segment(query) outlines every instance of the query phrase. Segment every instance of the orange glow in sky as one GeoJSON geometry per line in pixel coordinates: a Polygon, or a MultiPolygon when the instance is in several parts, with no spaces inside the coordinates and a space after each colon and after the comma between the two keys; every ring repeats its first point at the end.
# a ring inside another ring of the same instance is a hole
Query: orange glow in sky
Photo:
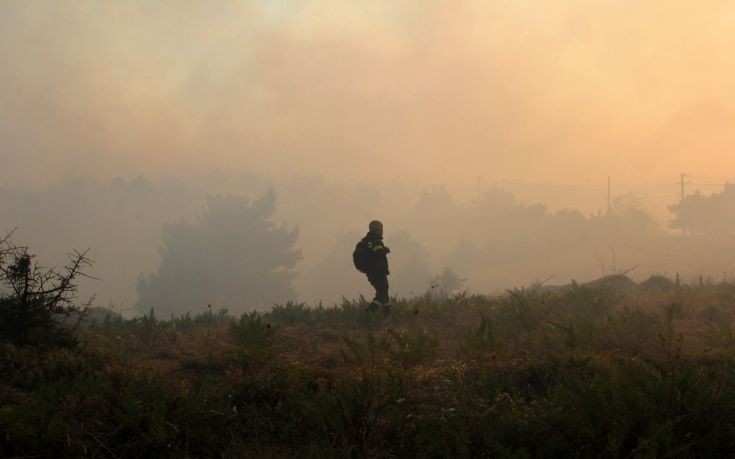
{"type": "Polygon", "coordinates": [[[221,169],[274,174],[312,174],[369,181],[391,180],[458,181],[481,175],[489,180],[508,179],[578,183],[611,175],[635,182],[673,182],[682,171],[728,177],[735,166],[735,3],[728,1],[492,1],[338,1],[166,2],[146,0],[112,3],[88,2],[8,1],[0,3],[0,155],[0,184],[43,183],[70,176],[173,175],[221,169]]]}

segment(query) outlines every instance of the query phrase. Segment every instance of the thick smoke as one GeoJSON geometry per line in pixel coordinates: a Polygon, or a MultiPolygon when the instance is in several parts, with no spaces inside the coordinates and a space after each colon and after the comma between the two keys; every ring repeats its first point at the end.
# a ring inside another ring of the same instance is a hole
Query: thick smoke
{"type": "Polygon", "coordinates": [[[566,1],[543,4],[527,1],[414,2],[271,1],[201,3],[142,0],[107,5],[92,0],[69,3],[4,1],[0,6],[0,178],[5,185],[38,184],[74,176],[162,176],[222,169],[274,174],[314,174],[376,182],[410,178],[424,183],[464,181],[474,177],[577,183],[610,175],[636,181],[671,181],[682,171],[701,172],[731,168],[734,63],[732,21],[735,5],[724,1],[708,2],[706,9],[693,2],[566,1]]]}

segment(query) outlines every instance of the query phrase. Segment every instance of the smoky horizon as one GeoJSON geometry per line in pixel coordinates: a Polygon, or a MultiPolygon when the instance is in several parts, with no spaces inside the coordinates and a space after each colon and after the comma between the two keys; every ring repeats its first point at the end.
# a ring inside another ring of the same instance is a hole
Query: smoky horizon
{"type": "MultiPolygon", "coordinates": [[[[145,313],[151,306],[165,315],[201,311],[212,305],[235,312],[296,301],[314,305],[370,295],[369,285],[349,260],[355,244],[367,231],[369,222],[377,218],[383,222],[391,272],[391,295],[413,298],[437,290],[491,294],[535,284],[554,285],[591,281],[609,275],[626,275],[638,283],[656,275],[687,283],[728,282],[735,269],[729,256],[734,225],[727,213],[735,201],[735,187],[724,183],[710,193],[690,191],[680,200],[677,183],[668,184],[661,207],[654,194],[616,193],[606,185],[572,186],[504,182],[503,186],[479,181],[472,191],[443,184],[425,186],[396,183],[381,186],[309,176],[276,179],[267,176],[212,173],[199,176],[117,178],[113,180],[74,179],[43,188],[0,188],[0,212],[6,231],[16,228],[15,239],[29,246],[44,265],[62,265],[69,250],[90,248],[89,256],[95,263],[90,273],[98,280],[82,280],[80,292],[85,297],[96,295],[95,304],[124,310],[128,315],[145,313]],[[256,272],[272,272],[283,277],[281,287],[260,292],[266,280],[257,280],[256,272]],[[273,236],[245,231],[256,221],[273,236]]],[[[694,187],[685,181],[685,191],[694,187]]]]}
{"type": "MultiPolygon", "coordinates": [[[[661,3],[604,0],[593,4],[563,0],[551,6],[529,1],[399,2],[380,0],[368,3],[323,0],[172,3],[144,0],[113,4],[85,0],[73,3],[6,1],[0,8],[0,232],[18,228],[17,237],[50,263],[62,263],[68,249],[90,247],[98,284],[84,282],[84,293],[98,293],[98,301],[135,308],[147,286],[171,264],[198,263],[168,254],[170,239],[182,238],[201,263],[247,249],[247,235],[228,240],[223,221],[258,222],[274,239],[263,246],[283,249],[257,255],[242,265],[211,261],[201,269],[222,275],[188,281],[199,288],[237,284],[257,265],[287,286],[252,300],[258,308],[280,300],[333,301],[369,293],[363,278],[350,267],[349,254],[370,220],[383,220],[396,295],[421,295],[448,268],[469,291],[489,293],[548,279],[561,283],[625,271],[638,280],[657,275],[726,280],[734,268],[727,255],[735,245],[731,223],[735,105],[734,4],[712,1],[705,8],[683,0],[661,3]]],[[[180,310],[226,301],[212,293],[180,310]]],[[[242,309],[249,300],[228,299],[229,307],[242,309]]]]}

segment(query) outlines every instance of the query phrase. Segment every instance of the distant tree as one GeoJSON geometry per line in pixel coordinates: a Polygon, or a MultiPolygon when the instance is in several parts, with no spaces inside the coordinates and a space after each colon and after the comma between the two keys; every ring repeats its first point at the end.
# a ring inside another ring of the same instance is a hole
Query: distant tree
{"type": "Polygon", "coordinates": [[[505,245],[507,241],[512,241],[522,239],[533,241],[537,239],[539,228],[545,225],[547,218],[547,209],[544,205],[538,204],[527,205],[517,201],[515,197],[507,191],[493,188],[483,192],[481,196],[465,209],[462,224],[465,229],[465,234],[476,240],[491,240],[498,244],[505,245]]]}
{"type": "Polygon", "coordinates": [[[466,281],[466,279],[459,277],[450,267],[445,267],[441,272],[430,279],[430,291],[433,295],[444,296],[454,293],[463,288],[466,281]]]}
{"type": "Polygon", "coordinates": [[[301,252],[293,247],[298,238],[298,231],[275,225],[271,220],[276,207],[276,194],[273,190],[251,203],[247,198],[235,196],[209,196],[205,208],[194,223],[182,221],[164,226],[160,266],[156,274],[139,278],[137,310],[144,312],[153,307],[160,314],[176,314],[203,308],[209,304],[234,309],[244,306],[260,306],[295,298],[292,282],[295,276],[294,266],[301,258],[301,252]]]}
{"type": "Polygon", "coordinates": [[[76,279],[85,276],[84,270],[93,264],[86,256],[87,252],[72,252],[68,257],[70,262],[61,268],[49,268],[38,265],[35,255],[31,254],[26,246],[15,244],[11,232],[0,238],[0,339],[19,345],[68,346],[75,343],[69,318],[75,315],[80,319],[82,308],[75,303],[77,288],[76,279]]]}
{"type": "Polygon", "coordinates": [[[704,196],[697,192],[684,198],[680,203],[668,207],[675,214],[675,218],[668,224],[671,228],[683,230],[690,233],[712,236],[735,235],[735,184],[726,184],[721,192],[708,196],[704,196]]]}
{"type": "Polygon", "coordinates": [[[445,185],[435,185],[429,190],[422,191],[417,202],[412,211],[412,221],[411,236],[420,241],[452,240],[456,238],[458,229],[457,221],[460,214],[460,210],[445,185]]]}
{"type": "Polygon", "coordinates": [[[435,185],[429,190],[422,190],[420,194],[419,199],[416,205],[416,211],[421,215],[430,216],[434,216],[438,214],[446,215],[447,214],[451,215],[457,211],[457,207],[455,202],[445,185],[435,185]]]}
{"type": "Polygon", "coordinates": [[[424,245],[418,242],[406,231],[399,231],[387,238],[387,242],[392,251],[389,258],[391,273],[391,295],[410,296],[422,294],[427,288],[427,284],[431,277],[432,264],[430,255],[424,245]]]}

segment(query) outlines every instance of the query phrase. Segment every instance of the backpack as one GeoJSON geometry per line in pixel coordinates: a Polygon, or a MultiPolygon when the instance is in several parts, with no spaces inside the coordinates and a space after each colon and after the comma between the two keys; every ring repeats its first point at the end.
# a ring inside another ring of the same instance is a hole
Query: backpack
{"type": "Polygon", "coordinates": [[[357,244],[353,253],[353,262],[356,269],[362,273],[366,273],[368,268],[369,258],[369,252],[367,249],[366,245],[363,241],[357,242],[357,244]]]}

